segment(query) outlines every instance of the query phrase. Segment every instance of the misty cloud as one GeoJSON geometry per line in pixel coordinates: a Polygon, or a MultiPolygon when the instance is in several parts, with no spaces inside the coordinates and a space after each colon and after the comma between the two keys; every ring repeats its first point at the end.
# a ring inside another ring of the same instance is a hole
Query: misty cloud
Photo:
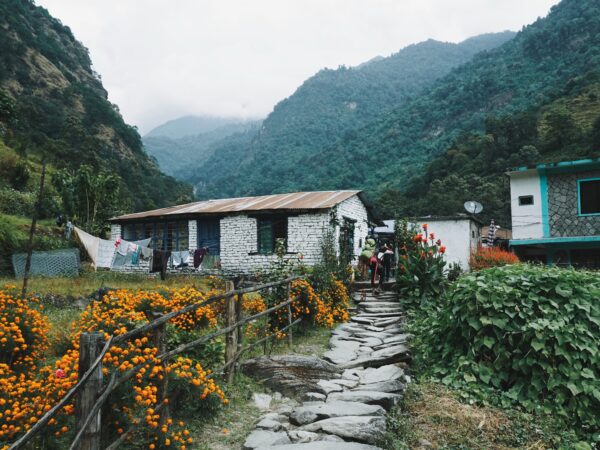
{"type": "Polygon", "coordinates": [[[128,123],[137,125],[142,133],[167,120],[189,114],[204,114],[253,118],[266,116],[278,101],[290,95],[307,78],[323,67],[335,68],[340,65],[356,65],[378,55],[387,56],[407,45],[428,39],[456,42],[481,33],[520,29],[546,13],[558,0],[257,0],[178,0],[170,2],[158,0],[37,0],[39,4],[72,29],[76,37],[89,48],[95,70],[101,74],[111,101],[117,104],[128,123]]]}

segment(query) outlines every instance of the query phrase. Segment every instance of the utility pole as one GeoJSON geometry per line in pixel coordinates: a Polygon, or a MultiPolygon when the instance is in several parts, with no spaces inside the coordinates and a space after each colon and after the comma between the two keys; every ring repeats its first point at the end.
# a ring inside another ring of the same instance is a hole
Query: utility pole
{"type": "Polygon", "coordinates": [[[43,194],[46,170],[46,163],[45,158],[42,162],[42,169],[40,185],[38,197],[33,213],[29,236],[28,243],[23,283],[21,298],[25,298],[27,291],[28,282],[30,274],[32,254],[33,250],[33,240],[36,228],[38,216],[40,215],[42,207],[43,194]]]}

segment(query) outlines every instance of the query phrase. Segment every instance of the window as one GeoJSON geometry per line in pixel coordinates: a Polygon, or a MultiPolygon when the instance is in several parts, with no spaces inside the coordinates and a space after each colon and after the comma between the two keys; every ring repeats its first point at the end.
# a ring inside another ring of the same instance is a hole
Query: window
{"type": "Polygon", "coordinates": [[[578,180],[579,192],[579,212],[581,215],[596,214],[600,214],[600,179],[592,179],[588,180],[578,180]]]}
{"type": "Polygon", "coordinates": [[[153,249],[158,249],[176,251],[187,250],[189,245],[188,224],[188,220],[179,220],[181,221],[163,222],[151,222],[128,224],[123,225],[123,239],[130,241],[135,241],[152,238],[150,245],[153,249]]]}
{"type": "Polygon", "coordinates": [[[519,206],[529,206],[534,204],[534,200],[533,195],[528,195],[526,196],[519,196],[518,198],[519,202],[519,206]]]}
{"type": "Polygon", "coordinates": [[[281,216],[269,216],[267,217],[261,217],[257,218],[257,248],[259,254],[274,254],[276,239],[284,239],[287,250],[287,234],[288,222],[287,217],[281,216]]]}

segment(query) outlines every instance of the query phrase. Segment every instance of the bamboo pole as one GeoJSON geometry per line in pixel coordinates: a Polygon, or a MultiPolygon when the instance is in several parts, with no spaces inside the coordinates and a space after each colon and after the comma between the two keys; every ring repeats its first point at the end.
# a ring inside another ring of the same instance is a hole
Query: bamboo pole
{"type": "MultiPolygon", "coordinates": [[[[237,331],[238,327],[236,323],[236,313],[235,298],[233,294],[226,297],[226,327],[231,329],[226,335],[225,363],[229,365],[226,371],[226,378],[228,383],[232,383],[235,371],[235,366],[233,363],[235,355],[237,351],[237,331]]],[[[230,292],[234,292],[234,284],[230,281],[226,281],[226,291],[230,292]]]]}

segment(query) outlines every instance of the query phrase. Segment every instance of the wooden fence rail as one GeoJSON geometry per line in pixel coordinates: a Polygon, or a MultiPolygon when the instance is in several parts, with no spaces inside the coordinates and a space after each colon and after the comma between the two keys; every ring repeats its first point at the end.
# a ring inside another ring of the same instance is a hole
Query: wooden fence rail
{"type": "MultiPolygon", "coordinates": [[[[117,388],[137,374],[145,364],[138,364],[117,377],[117,371],[113,372],[106,386],[102,389],[102,359],[112,346],[122,343],[144,334],[152,332],[155,345],[160,353],[156,357],[166,366],[167,361],[173,357],[222,335],[226,335],[225,364],[220,368],[211,372],[210,377],[223,373],[227,382],[232,382],[236,369],[236,364],[244,353],[283,332],[288,331],[288,346],[293,344],[292,327],[301,322],[301,318],[293,321],[291,305],[291,283],[304,277],[300,276],[293,276],[282,280],[240,289],[234,289],[233,281],[226,282],[226,292],[167,314],[155,314],[150,322],[120,335],[110,337],[105,341],[100,333],[82,333],[80,340],[79,380],[75,386],[68,391],[54,407],[49,410],[22,436],[10,446],[9,450],[21,449],[47,426],[48,422],[65,406],[76,398],[77,408],[77,433],[68,450],[100,450],[101,424],[101,414],[103,405],[117,388]],[[225,299],[225,327],[167,351],[165,327],[167,322],[174,318],[214,303],[225,299]],[[243,325],[267,315],[286,307],[288,319],[286,326],[244,347],[243,325]],[[243,295],[286,285],[286,300],[261,312],[245,317],[243,313],[243,295]]],[[[169,413],[167,404],[162,402],[167,394],[167,377],[164,378],[157,391],[158,404],[156,411],[161,411],[161,422],[167,420],[169,413]]],[[[137,426],[133,425],[106,449],[115,450],[137,426]]]]}

